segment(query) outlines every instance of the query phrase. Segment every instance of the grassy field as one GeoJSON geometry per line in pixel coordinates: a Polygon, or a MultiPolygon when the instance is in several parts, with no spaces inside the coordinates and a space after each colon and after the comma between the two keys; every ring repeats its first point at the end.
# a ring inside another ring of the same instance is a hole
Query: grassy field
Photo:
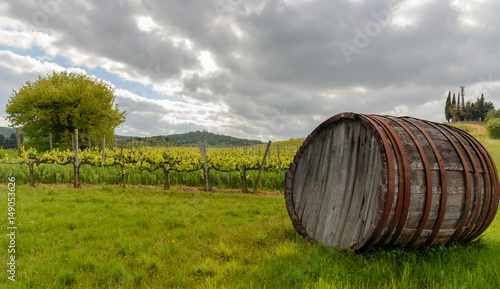
{"type": "Polygon", "coordinates": [[[492,139],[487,136],[486,122],[460,122],[458,123],[450,123],[454,126],[467,132],[472,135],[479,140],[492,156],[498,169],[500,170],[500,139],[492,139]]]}
{"type": "MultiPolygon", "coordinates": [[[[487,231],[468,245],[455,244],[410,251],[401,249],[387,250],[376,249],[362,254],[344,253],[307,242],[295,233],[287,214],[283,197],[277,192],[256,195],[224,192],[202,192],[195,188],[189,189],[164,191],[157,187],[133,187],[123,188],[113,185],[85,186],[77,191],[69,185],[38,185],[35,189],[23,184],[16,187],[16,281],[10,281],[6,271],[8,259],[7,187],[4,183],[0,188],[2,199],[0,203],[2,234],[0,238],[0,259],[4,266],[0,278],[0,288],[500,288],[500,217],[496,218],[487,231]]],[[[500,164],[500,142],[483,137],[481,126],[462,124],[468,127],[469,132],[482,141],[494,157],[497,165],[500,164]]]]}
{"type": "MultiPolygon", "coordinates": [[[[42,186],[34,188],[23,186],[17,188],[16,282],[9,281],[5,270],[0,276],[0,288],[274,288],[498,288],[500,284],[500,223],[497,219],[479,239],[465,246],[459,245],[443,246],[416,251],[394,250],[376,250],[363,254],[346,254],[308,243],[296,234],[287,215],[283,198],[275,195],[251,195],[189,191],[164,191],[156,189],[121,188],[114,186],[92,187],[75,190],[68,186],[42,186]]],[[[2,224],[3,232],[0,244],[0,258],[5,264],[8,257],[6,201],[0,203],[0,211],[5,213],[2,224]]],[[[0,190],[6,192],[7,186],[1,186],[0,190]]]]}

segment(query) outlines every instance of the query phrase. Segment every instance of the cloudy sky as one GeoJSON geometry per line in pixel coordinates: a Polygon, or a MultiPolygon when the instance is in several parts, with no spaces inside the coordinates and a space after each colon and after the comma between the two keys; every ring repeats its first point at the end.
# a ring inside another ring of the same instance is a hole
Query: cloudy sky
{"type": "Polygon", "coordinates": [[[13,90],[19,89],[22,84],[54,71],[65,70],[88,74],[109,82],[115,87],[118,104],[129,113],[126,121],[116,131],[123,135],[163,135],[199,130],[265,141],[304,137],[326,118],[345,111],[379,114],[406,115],[437,121],[444,121],[444,103],[448,91],[459,92],[459,85],[465,85],[466,99],[473,101],[482,93],[500,109],[500,1],[486,0],[467,1],[303,0],[122,0],[110,1],[68,0],[6,1],[0,1],[0,125],[7,125],[5,118],[5,105],[13,90]]]}

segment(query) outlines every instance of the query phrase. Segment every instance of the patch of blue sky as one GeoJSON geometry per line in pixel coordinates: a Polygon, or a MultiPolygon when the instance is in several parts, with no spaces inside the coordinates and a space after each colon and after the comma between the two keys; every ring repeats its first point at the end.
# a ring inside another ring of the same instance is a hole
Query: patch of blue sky
{"type": "Polygon", "coordinates": [[[25,49],[3,45],[0,45],[0,50],[7,50],[18,55],[24,56],[28,56],[41,61],[48,61],[66,68],[72,67],[84,69],[89,75],[93,75],[100,79],[102,79],[111,83],[118,89],[122,89],[127,90],[139,96],[151,99],[169,99],[169,100],[185,102],[185,100],[181,97],[161,94],[155,91],[151,85],[145,85],[135,82],[126,80],[116,74],[111,73],[101,67],[90,68],[83,66],[77,66],[73,65],[70,59],[58,55],[54,56],[47,56],[41,47],[34,45],[29,48],[25,49]]]}
{"type": "Polygon", "coordinates": [[[185,101],[182,97],[169,95],[161,94],[155,91],[151,85],[144,85],[136,82],[130,81],[124,79],[118,75],[109,72],[105,69],[101,67],[96,67],[91,69],[89,68],[85,68],[88,74],[95,75],[97,78],[102,79],[111,83],[118,89],[122,89],[127,90],[139,96],[144,97],[150,99],[169,99],[169,100],[185,102],[185,101]]]}
{"type": "Polygon", "coordinates": [[[27,56],[31,57],[35,59],[44,60],[49,60],[62,66],[66,66],[69,62],[68,59],[61,57],[50,57],[46,55],[44,50],[40,47],[36,45],[32,45],[31,47],[25,49],[17,47],[13,47],[4,45],[0,45],[0,50],[6,50],[21,56],[27,56]]]}

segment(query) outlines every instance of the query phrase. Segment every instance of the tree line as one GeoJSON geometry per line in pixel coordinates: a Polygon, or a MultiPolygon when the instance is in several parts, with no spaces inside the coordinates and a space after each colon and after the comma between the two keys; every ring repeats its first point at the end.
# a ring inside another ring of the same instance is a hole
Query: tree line
{"type": "Polygon", "coordinates": [[[198,130],[185,133],[168,135],[169,136],[150,136],[146,137],[128,136],[116,136],[116,140],[123,141],[130,141],[139,142],[139,141],[157,144],[163,146],[179,146],[198,147],[205,140],[207,140],[207,144],[212,147],[216,146],[223,147],[237,147],[263,144],[263,141],[246,139],[212,133],[205,130],[201,131],[198,130]]]}
{"type": "MultiPolygon", "coordinates": [[[[11,137],[7,137],[2,134],[0,134],[0,147],[4,149],[8,149],[17,148],[17,142],[16,135],[17,134],[13,133],[9,136],[11,137]]],[[[23,142],[23,137],[21,133],[21,142],[23,142]]]]}
{"type": "Polygon", "coordinates": [[[453,121],[485,121],[487,117],[487,113],[492,110],[494,110],[494,106],[492,102],[486,101],[484,96],[482,93],[480,98],[477,98],[475,102],[468,101],[465,103],[462,95],[462,102],[460,96],[460,94],[451,96],[451,92],[449,92],[446,100],[445,109],[445,117],[448,122],[453,121]]]}

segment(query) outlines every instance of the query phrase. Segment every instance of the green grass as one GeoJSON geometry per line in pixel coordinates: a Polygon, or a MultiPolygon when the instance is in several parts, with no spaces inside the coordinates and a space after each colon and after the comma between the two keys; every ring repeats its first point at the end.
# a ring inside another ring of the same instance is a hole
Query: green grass
{"type": "Polygon", "coordinates": [[[457,123],[445,123],[451,126],[455,127],[466,132],[471,132],[471,127],[465,124],[457,123]]]}
{"type": "Polygon", "coordinates": [[[467,132],[480,141],[483,145],[488,151],[493,158],[497,167],[497,170],[500,170],[500,139],[492,139],[488,137],[486,128],[487,124],[486,122],[453,122],[453,123],[448,124],[463,130],[467,132]]]}
{"type": "MultiPolygon", "coordinates": [[[[309,243],[295,233],[287,214],[282,196],[172,191],[153,189],[123,188],[116,186],[91,187],[76,190],[65,186],[17,186],[17,277],[15,282],[8,280],[5,272],[0,275],[0,288],[285,288],[500,288],[500,223],[497,218],[489,229],[477,240],[467,245],[440,246],[417,251],[395,250],[375,250],[362,254],[346,254],[309,243]]],[[[6,224],[0,239],[0,260],[7,260],[6,224]]],[[[2,201],[0,207],[6,223],[6,201],[2,201]]],[[[6,195],[7,188],[3,184],[0,189],[6,195]]]]}
{"type": "MultiPolygon", "coordinates": [[[[269,196],[182,192],[145,189],[126,189],[108,186],[75,190],[67,186],[48,187],[44,186],[33,188],[22,186],[17,188],[18,258],[17,281],[11,284],[6,274],[0,274],[0,285],[13,284],[13,288],[43,288],[48,287],[61,288],[67,286],[86,288],[130,288],[136,286],[143,288],[197,287],[209,279],[213,281],[236,282],[248,269],[258,266],[259,260],[271,254],[280,241],[280,237],[290,233],[291,227],[283,227],[286,215],[282,198],[269,196]]],[[[6,260],[7,236],[2,233],[1,246],[1,260],[6,260]]],[[[5,212],[6,202],[2,202],[0,211],[5,212]]],[[[7,187],[1,186],[2,191],[7,192],[7,187]]]]}

